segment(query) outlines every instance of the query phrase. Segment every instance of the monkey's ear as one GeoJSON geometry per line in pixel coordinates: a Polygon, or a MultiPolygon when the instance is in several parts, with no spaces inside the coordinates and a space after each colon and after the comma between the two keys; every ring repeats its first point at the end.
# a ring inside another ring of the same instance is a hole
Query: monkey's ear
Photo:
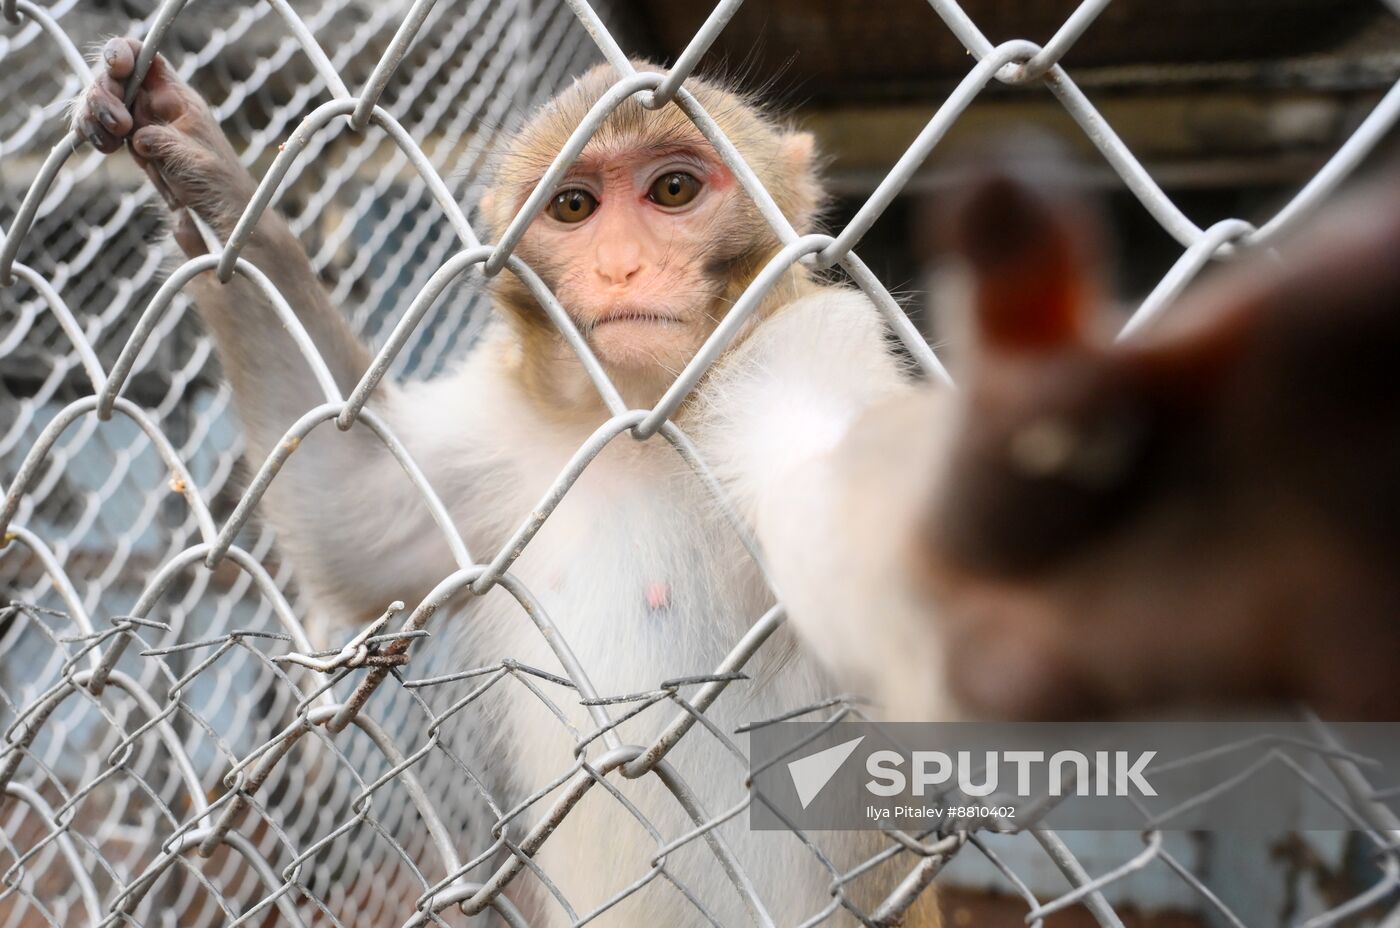
{"type": "Polygon", "coordinates": [[[1038,190],[1008,173],[996,173],[977,180],[955,213],[952,228],[955,248],[965,260],[973,288],[974,325],[980,346],[991,351],[1031,353],[1052,350],[1084,338],[1086,317],[1098,295],[1097,227],[1088,208],[1064,195],[1038,190]]]}
{"type": "Polygon", "coordinates": [[[789,131],[782,135],[779,150],[779,169],[788,202],[779,204],[800,233],[809,232],[824,204],[822,186],[818,174],[816,143],[812,133],[804,131],[789,131]]]}
{"type": "Polygon", "coordinates": [[[808,171],[812,169],[815,159],[815,136],[809,131],[792,131],[784,134],[781,144],[782,157],[787,169],[794,172],[808,171]]]}
{"type": "Polygon", "coordinates": [[[496,202],[495,191],[488,186],[483,192],[478,202],[478,215],[481,221],[487,228],[492,230],[490,234],[495,238],[495,220],[494,213],[496,202]]]}

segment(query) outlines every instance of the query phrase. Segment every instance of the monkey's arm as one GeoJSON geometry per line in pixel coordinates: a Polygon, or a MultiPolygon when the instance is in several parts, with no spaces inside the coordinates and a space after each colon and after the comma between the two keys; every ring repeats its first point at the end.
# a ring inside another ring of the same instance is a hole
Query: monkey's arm
{"type": "MultiPolygon", "coordinates": [[[[270,486],[262,506],[318,603],[333,603],[341,620],[373,615],[394,598],[414,602],[425,586],[453,569],[412,486],[376,437],[362,425],[345,433],[323,424],[302,442],[270,486]]],[[[255,182],[236,155],[204,100],[157,55],[130,108],[123,104],[123,85],[134,69],[139,42],[115,38],[106,44],[95,80],[75,107],[74,126],[99,150],[110,153],[125,144],[174,212],[176,242],[192,257],[206,250],[189,214],[198,215],[225,241],[255,190],[255,182]]],[[[210,270],[188,285],[200,315],[215,340],[242,422],[250,465],[259,467],[299,417],[325,400],[321,388],[261,289],[241,275],[222,285],[210,270]]],[[[342,393],[348,393],[368,366],[369,354],[328,299],[299,240],[279,214],[269,209],[261,217],[241,256],[265,273],[298,316],[342,393]]],[[[392,387],[382,383],[369,407],[395,424],[398,401],[392,387]]]]}
{"type": "Polygon", "coordinates": [[[861,294],[833,288],[796,302],[765,322],[736,351],[712,384],[712,414],[704,418],[706,447],[722,480],[751,521],[793,629],[847,688],[879,700],[893,717],[941,711],[939,641],[928,633],[928,603],[904,556],[934,474],[929,464],[946,419],[947,391],[914,387],[891,353],[879,314],[861,294]]]}
{"type": "Polygon", "coordinates": [[[900,720],[955,718],[959,713],[947,691],[942,673],[944,646],[921,564],[912,559],[931,487],[938,479],[937,467],[949,412],[948,391],[926,386],[879,402],[861,412],[835,448],[795,463],[758,511],[757,524],[771,571],[795,630],[836,674],[842,687],[874,700],[885,717],[900,720]]]}

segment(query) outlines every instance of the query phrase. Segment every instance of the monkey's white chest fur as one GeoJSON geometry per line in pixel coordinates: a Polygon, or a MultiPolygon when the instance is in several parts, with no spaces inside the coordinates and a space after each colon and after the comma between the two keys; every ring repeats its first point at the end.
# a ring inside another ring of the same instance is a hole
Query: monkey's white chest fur
{"type": "MultiPolygon", "coordinates": [[[[509,570],[537,600],[549,628],[543,631],[508,591],[498,586],[435,629],[439,654],[448,641],[458,670],[508,660],[566,677],[555,647],[567,647],[595,692],[604,697],[653,692],[668,680],[710,674],[774,601],[759,569],[701,479],[660,436],[642,445],[623,433],[589,464],[509,570]]],[[[904,385],[885,347],[874,309],[859,294],[827,294],[820,300],[800,301],[764,326],[711,373],[683,424],[742,515],[779,489],[786,468],[827,448],[866,404],[904,385]]],[[[495,370],[490,354],[473,358],[458,376],[413,389],[415,452],[438,464],[429,477],[444,493],[477,561],[487,561],[535,508],[598,422],[562,427],[495,370]]],[[[580,918],[651,873],[652,880],[603,915],[599,924],[689,926],[709,922],[684,895],[691,894],[722,925],[752,921],[734,885],[702,838],[666,852],[664,875],[653,871],[660,848],[698,827],[676,796],[653,774],[632,781],[615,773],[607,779],[622,798],[597,785],[567,814],[536,858],[580,918]]],[[[599,726],[575,691],[552,683],[506,677],[461,714],[457,750],[507,790],[509,804],[556,785],[510,823],[516,841],[549,811],[575,761],[578,741],[599,726]]],[[[713,730],[697,723],[666,757],[706,819],[732,813],[746,801],[747,739],[734,728],[824,699],[833,689],[811,657],[780,629],[705,715],[713,730]]],[[[732,849],[763,904],[779,925],[802,921],[828,904],[832,875],[793,834],[750,832],[745,810],[714,830],[732,849]]],[[[621,744],[647,747],[677,716],[681,707],[664,698],[616,726],[621,744]]],[[[822,838],[823,851],[839,866],[851,866],[868,851],[868,839],[850,833],[822,838]]],[[[534,919],[569,923],[560,904],[527,872],[534,919]]],[[[491,837],[484,821],[479,835],[462,842],[465,857],[489,847],[491,837]]],[[[643,703],[608,705],[610,718],[618,720],[643,703]]],[[[587,755],[596,759],[607,747],[595,738],[587,755]]]]}
{"type": "MultiPolygon", "coordinates": [[[[596,692],[606,697],[655,691],[666,681],[710,673],[773,601],[751,558],[698,479],[666,444],[637,445],[624,434],[593,461],[510,570],[531,592],[596,692]]],[[[658,848],[697,826],[654,775],[631,781],[613,773],[609,780],[647,821],[645,825],[618,798],[597,786],[566,817],[539,855],[539,863],[581,915],[650,872],[658,848]]],[[[770,716],[826,695],[823,678],[801,657],[773,673],[765,654],[749,669],[765,679],[735,682],[706,715],[737,749],[737,754],[703,726],[695,726],[667,758],[708,817],[728,812],[745,798],[747,739],[733,732],[740,723],[770,716]]],[[[535,692],[509,677],[487,694],[475,732],[486,739],[514,802],[547,786],[572,769],[579,736],[598,727],[574,691],[535,680],[535,692]]],[[[819,907],[828,878],[791,836],[751,833],[743,815],[720,830],[775,912],[819,907]]],[[[456,630],[474,666],[508,658],[556,674],[565,674],[551,644],[508,592],[498,588],[469,609],[456,630]]],[[[749,922],[735,890],[703,840],[696,840],[669,855],[666,866],[724,925],[749,922]]],[[[704,917],[663,877],[603,916],[603,925],[703,925],[704,917]]],[[[682,710],[664,699],[617,727],[623,745],[648,746],[682,710]]],[[[574,450],[561,447],[522,472],[518,512],[527,515],[574,450]]],[[[558,791],[533,805],[517,822],[517,835],[546,814],[558,791]]],[[[622,703],[606,708],[614,720],[642,703],[622,703]]],[[[595,741],[588,755],[597,758],[606,747],[595,741]]],[[[545,912],[561,913],[551,901],[545,912]]]]}

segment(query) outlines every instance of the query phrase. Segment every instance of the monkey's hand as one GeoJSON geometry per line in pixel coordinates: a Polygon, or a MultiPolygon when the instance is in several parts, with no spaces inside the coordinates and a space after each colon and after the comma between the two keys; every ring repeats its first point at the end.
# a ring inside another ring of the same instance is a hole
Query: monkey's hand
{"type": "Polygon", "coordinates": [[[234,151],[205,100],[183,81],[163,57],[157,54],[129,105],[125,101],[127,80],[133,75],[142,42],[119,36],[106,42],[96,67],[94,80],[78,100],[73,112],[73,128],[98,150],[109,154],[126,144],[135,160],[167,202],[176,218],[175,238],[189,256],[207,251],[188,214],[192,211],[226,238],[255,190],[255,182],[234,151]]]}

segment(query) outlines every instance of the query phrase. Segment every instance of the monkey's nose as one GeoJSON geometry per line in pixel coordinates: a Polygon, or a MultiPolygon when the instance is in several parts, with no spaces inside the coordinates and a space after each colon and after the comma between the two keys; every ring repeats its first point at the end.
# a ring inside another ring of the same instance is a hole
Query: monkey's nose
{"type": "Polygon", "coordinates": [[[617,286],[629,283],[642,269],[642,258],[641,249],[633,242],[614,242],[601,245],[597,250],[596,270],[599,277],[607,284],[617,286]]]}
{"type": "Polygon", "coordinates": [[[622,286],[630,283],[636,276],[641,268],[640,263],[635,262],[625,265],[605,265],[600,263],[597,269],[598,276],[606,285],[615,286],[622,286]]]}
{"type": "Polygon", "coordinates": [[[638,267],[623,271],[607,270],[600,268],[599,275],[605,284],[612,286],[623,286],[629,284],[636,275],[639,269],[638,267]]]}

